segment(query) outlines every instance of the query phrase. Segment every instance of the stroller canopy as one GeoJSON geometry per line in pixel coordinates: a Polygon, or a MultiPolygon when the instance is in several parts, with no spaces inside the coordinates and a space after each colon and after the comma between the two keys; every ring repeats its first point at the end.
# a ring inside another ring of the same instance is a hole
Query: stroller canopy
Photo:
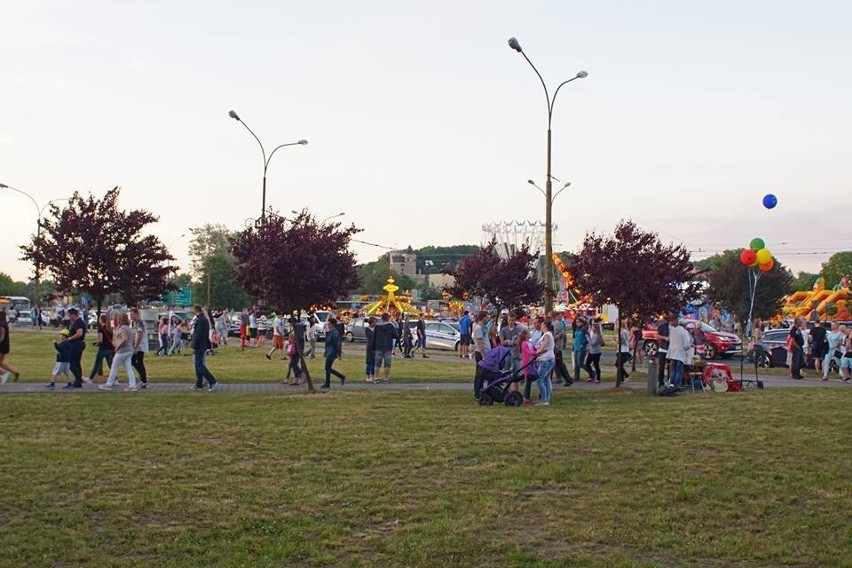
{"type": "Polygon", "coordinates": [[[503,360],[508,356],[511,351],[508,347],[498,346],[487,351],[483,359],[477,365],[488,371],[499,373],[500,371],[503,360]]]}

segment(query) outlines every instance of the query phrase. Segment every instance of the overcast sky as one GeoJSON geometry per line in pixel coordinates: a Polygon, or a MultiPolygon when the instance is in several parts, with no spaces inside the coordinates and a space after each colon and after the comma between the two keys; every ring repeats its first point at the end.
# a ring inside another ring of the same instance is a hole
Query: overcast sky
{"type": "MultiPolygon", "coordinates": [[[[122,1],[0,1],[0,182],[28,191],[40,204],[78,190],[99,194],[121,185],[123,207],[148,209],[161,217],[153,229],[187,268],[188,228],[212,221],[237,229],[260,214],[262,163],[259,145],[227,112],[234,108],[268,148],[305,138],[310,144],[279,149],[269,166],[267,203],[283,212],[307,207],[320,219],[345,210],[345,220],[363,229],[359,239],[389,247],[480,243],[484,222],[544,219],[544,199],[526,180],[544,183],[546,110],[543,88],[523,57],[506,46],[508,37],[516,36],[551,88],[583,69],[590,74],[560,91],[553,118],[553,174],[573,185],[555,201],[556,248],[577,251],[586,230],[610,231],[621,217],[630,217],[668,241],[684,242],[697,258],[762,237],[776,257],[795,270],[813,270],[834,251],[851,248],[852,174],[849,149],[852,130],[852,3],[841,1],[474,1],[122,1]],[[777,194],[779,207],[769,212],[760,205],[764,193],[777,194]]],[[[16,249],[35,229],[36,208],[24,197],[0,188],[0,270],[22,280],[32,273],[16,249]]],[[[375,260],[385,249],[356,244],[359,261],[375,260]]]]}

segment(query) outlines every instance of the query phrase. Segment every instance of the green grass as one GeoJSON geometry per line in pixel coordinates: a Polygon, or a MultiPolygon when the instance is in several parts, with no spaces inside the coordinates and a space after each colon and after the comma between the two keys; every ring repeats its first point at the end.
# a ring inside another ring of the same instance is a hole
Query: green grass
{"type": "Polygon", "coordinates": [[[559,392],[551,408],[477,408],[468,393],[342,393],[287,396],[189,393],[134,397],[3,395],[0,446],[0,566],[583,566],[848,566],[852,535],[849,519],[852,426],[849,391],[833,389],[788,389],[723,396],[690,395],[671,399],[649,398],[638,392],[559,392]]]}
{"type": "MultiPolygon", "coordinates": [[[[284,378],[287,370],[287,361],[280,360],[281,352],[276,352],[271,361],[265,360],[264,353],[273,346],[268,341],[265,349],[248,349],[244,352],[239,349],[239,339],[232,339],[227,347],[219,349],[217,355],[208,358],[208,366],[217,377],[229,383],[240,382],[277,382],[284,378]]],[[[48,332],[17,331],[13,329],[11,333],[11,353],[7,361],[21,373],[21,381],[44,382],[49,380],[56,359],[52,344],[55,334],[48,332]]],[[[395,357],[392,364],[391,378],[396,382],[449,382],[472,381],[474,370],[472,362],[459,360],[452,351],[428,351],[432,356],[449,358],[449,360],[437,361],[422,358],[410,359],[395,357]]],[[[195,381],[194,369],[190,349],[187,356],[155,357],[153,351],[144,357],[150,380],[164,382],[195,381]]],[[[335,363],[335,368],[353,379],[362,380],[365,374],[364,343],[344,344],[344,357],[335,363]]],[[[308,361],[310,372],[315,381],[318,377],[324,378],[324,363],[322,345],[318,344],[318,357],[308,361]]],[[[97,349],[89,341],[84,352],[82,364],[86,377],[91,370],[97,349]]],[[[119,376],[125,377],[122,369],[119,376]]]]}

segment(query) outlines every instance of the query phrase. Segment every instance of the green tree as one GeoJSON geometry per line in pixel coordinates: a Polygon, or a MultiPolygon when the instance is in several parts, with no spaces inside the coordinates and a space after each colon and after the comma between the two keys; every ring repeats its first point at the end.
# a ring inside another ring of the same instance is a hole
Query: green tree
{"type": "Polygon", "coordinates": [[[25,284],[22,282],[17,282],[12,279],[12,277],[5,273],[0,272],[0,296],[18,296],[25,295],[25,284]]]}
{"type": "MultiPolygon", "coordinates": [[[[709,299],[719,304],[745,321],[748,317],[750,301],[749,290],[749,269],[741,264],[740,257],[743,249],[723,251],[707,275],[708,288],[706,293],[709,299]]],[[[777,314],[784,296],[790,292],[793,279],[791,272],[774,258],[774,268],[769,272],[761,273],[757,284],[752,317],[771,318],[777,314]]]]}
{"type": "Polygon", "coordinates": [[[358,288],[353,291],[356,294],[383,294],[382,288],[387,284],[388,277],[393,277],[397,286],[403,291],[411,290],[417,287],[417,283],[412,279],[406,275],[402,275],[390,269],[390,263],[389,254],[388,252],[375,261],[357,266],[356,269],[361,283],[358,288]]]}
{"type": "Polygon", "coordinates": [[[791,287],[791,291],[806,290],[811,290],[815,282],[820,275],[808,272],[800,271],[792,282],[791,287]]]}
{"type": "Polygon", "coordinates": [[[235,278],[236,260],[230,249],[230,241],[236,234],[223,225],[207,223],[190,229],[192,236],[189,247],[192,269],[195,279],[193,286],[193,297],[211,307],[226,307],[237,308],[250,305],[252,300],[235,278]]]}
{"type": "Polygon", "coordinates": [[[825,280],[825,284],[826,288],[832,288],[837,285],[844,276],[848,275],[852,275],[852,251],[842,251],[834,254],[822,265],[820,274],[825,280]]]}
{"type": "Polygon", "coordinates": [[[442,290],[431,284],[426,280],[417,287],[420,293],[420,297],[419,295],[421,301],[436,300],[442,299],[442,290]]]}

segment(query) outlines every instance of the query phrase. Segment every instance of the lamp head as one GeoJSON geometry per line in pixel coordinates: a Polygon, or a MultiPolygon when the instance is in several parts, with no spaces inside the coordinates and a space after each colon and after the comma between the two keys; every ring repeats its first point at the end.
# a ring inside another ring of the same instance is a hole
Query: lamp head
{"type": "Polygon", "coordinates": [[[5,184],[0,183],[0,188],[7,188],[10,187],[5,184]]]}
{"type": "Polygon", "coordinates": [[[308,143],[308,141],[304,139],[302,139],[298,141],[299,146],[300,145],[307,145],[308,143]]]}
{"type": "Polygon", "coordinates": [[[531,185],[535,185],[535,184],[534,180],[530,179],[528,179],[527,182],[528,183],[531,185]]]}
{"type": "Polygon", "coordinates": [[[580,70],[576,75],[577,78],[586,78],[588,75],[588,73],[584,70],[580,70]]]}
{"type": "Polygon", "coordinates": [[[228,116],[238,121],[240,121],[240,119],[236,112],[234,110],[230,110],[228,114],[230,115],[228,116]]]}
{"type": "Polygon", "coordinates": [[[522,53],[522,49],[518,41],[515,37],[511,37],[508,41],[508,45],[514,50],[520,53],[522,53]]]}

